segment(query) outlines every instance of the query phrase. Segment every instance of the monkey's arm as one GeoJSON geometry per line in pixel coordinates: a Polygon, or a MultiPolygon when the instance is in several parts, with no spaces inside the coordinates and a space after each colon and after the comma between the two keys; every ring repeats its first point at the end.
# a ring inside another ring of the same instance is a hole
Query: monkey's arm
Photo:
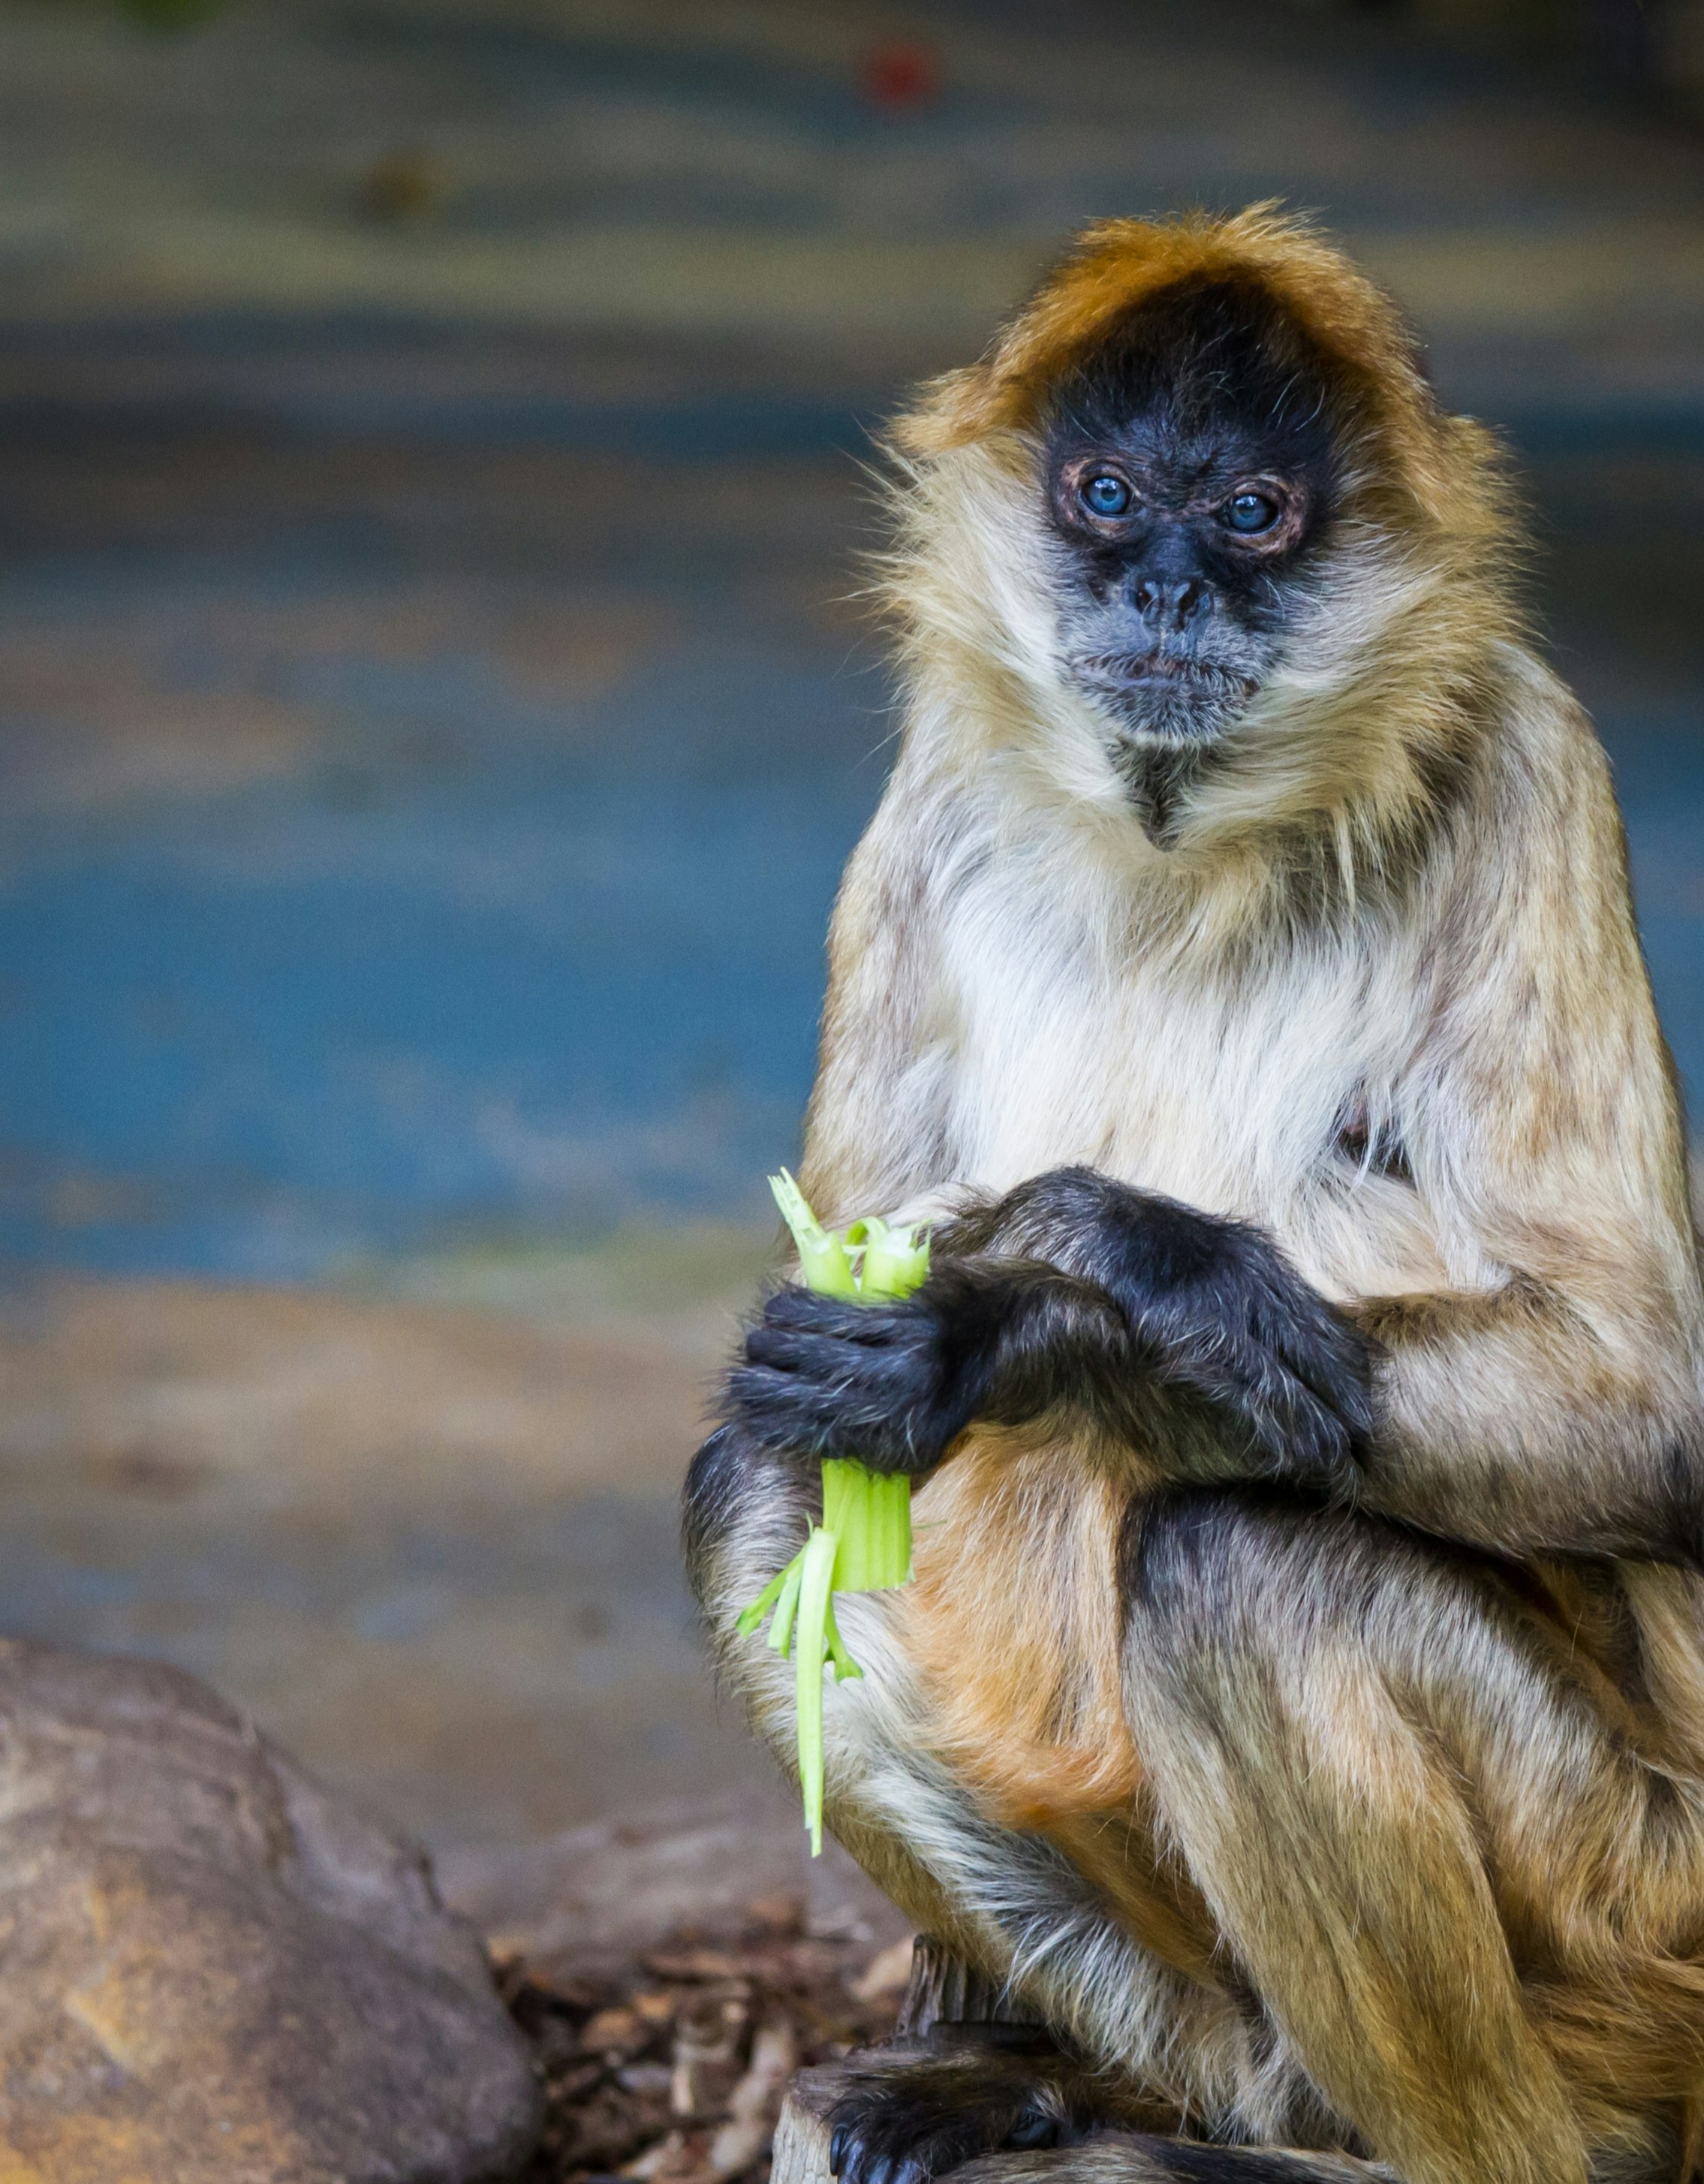
{"type": "Polygon", "coordinates": [[[878,1469],[928,1470],[973,1418],[1013,1425],[1072,1414],[1128,1451],[1150,1478],[1213,1483],[1262,1477],[1343,1496],[1351,1492],[1356,1447],[1369,1429],[1367,1346],[1353,1327],[1293,1271],[1264,1234],[1079,1168],[1037,1177],[938,1229],[930,1279],[904,1303],[873,1309],[787,1286],[771,1297],[726,1385],[726,1408],[760,1445],[810,1457],[855,1456],[878,1469]]]}
{"type": "Polygon", "coordinates": [[[1494,847],[1487,879],[1464,889],[1437,950],[1446,974],[1434,1029],[1406,1100],[1410,1165],[1449,1256],[1471,1271],[1462,1292],[1367,1300],[1354,1315],[1377,1346],[1377,1427],[1364,1474],[1364,1504],[1444,1535],[1504,1551],[1704,1559],[1704,1323],[1680,1111],[1632,923],[1621,835],[1601,753],[1583,733],[1546,767],[1551,803],[1538,843],[1531,821],[1494,847]]]}
{"type": "Polygon", "coordinates": [[[1368,1304],[1356,1317],[1380,1347],[1374,1394],[1378,1421],[1363,1474],[1362,1505],[1445,1536],[1516,1555],[1612,1555],[1704,1564],[1704,1423],[1679,1315],[1651,1293],[1656,1285],[1630,1255],[1618,1272],[1515,1273],[1489,1295],[1401,1298],[1368,1304]]]}
{"type": "Polygon", "coordinates": [[[1610,1554],[1704,1563],[1704,1407],[1700,1399],[1701,1335],[1697,1275],[1679,1148],[1645,1168],[1639,1157],[1645,1131],[1630,1086],[1627,1106],[1605,1105],[1598,1143],[1577,1139],[1567,1160],[1557,1145],[1516,1183],[1499,1153],[1510,1134],[1508,1109],[1457,1181],[1473,1190],[1478,1242],[1500,1278],[1488,1290],[1368,1300],[1352,1315],[1375,1345],[1375,1429],[1361,1485],[1363,1505],[1440,1535],[1514,1554],[1610,1554]]]}

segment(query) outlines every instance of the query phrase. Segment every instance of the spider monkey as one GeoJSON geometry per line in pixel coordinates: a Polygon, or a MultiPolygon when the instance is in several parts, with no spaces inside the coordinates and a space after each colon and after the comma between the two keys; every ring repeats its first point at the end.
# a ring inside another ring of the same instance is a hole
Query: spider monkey
{"type": "Polygon", "coordinates": [[[1604,756],[1577,704],[1525,641],[1515,589],[1521,523],[1490,436],[1439,407],[1393,306],[1310,228],[1263,206],[1234,218],[1096,227],[978,364],[933,382],[899,423],[888,592],[899,621],[908,722],[892,779],[839,894],[802,1183],[824,1217],[933,1217],[933,1271],[908,1301],[867,1309],[780,1285],[748,1330],[686,1493],[689,1566],[723,1666],[785,1765],[793,1744],[791,1669],[733,1635],[733,1617],[797,1546],[827,1455],[912,1474],[918,1529],[913,1584],[839,1603],[865,1680],[836,1689],[827,1712],[830,1825],[919,1925],[1041,2014],[1058,2051],[910,2056],[870,2066],[833,2119],[841,2184],[913,2184],[997,2153],[1000,2176],[1562,2184],[1693,2173],[1704,2079],[1704,1314],[1679,1102],[1634,929],[1622,830],[1604,756]]]}

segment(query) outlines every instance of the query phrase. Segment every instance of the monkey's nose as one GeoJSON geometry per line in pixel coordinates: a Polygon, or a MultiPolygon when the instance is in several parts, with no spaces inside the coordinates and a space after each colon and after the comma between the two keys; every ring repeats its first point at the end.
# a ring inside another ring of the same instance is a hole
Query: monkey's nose
{"type": "Polygon", "coordinates": [[[1211,607],[1211,591],[1196,578],[1171,582],[1143,577],[1137,582],[1131,597],[1141,619],[1159,629],[1183,630],[1211,607]]]}

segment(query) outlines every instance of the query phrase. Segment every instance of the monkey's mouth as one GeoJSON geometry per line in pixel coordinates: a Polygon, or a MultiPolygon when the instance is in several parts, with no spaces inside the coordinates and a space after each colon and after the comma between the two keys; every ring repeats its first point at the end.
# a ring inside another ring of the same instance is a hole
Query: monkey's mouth
{"type": "Polygon", "coordinates": [[[1259,687],[1256,678],[1220,664],[1157,651],[1142,654],[1106,653],[1077,657],[1072,663],[1074,677],[1095,694],[1112,697],[1147,692],[1224,701],[1247,702],[1259,687]]]}
{"type": "Polygon", "coordinates": [[[1259,677],[1217,661],[1157,650],[1142,653],[1111,652],[1078,655],[1070,662],[1076,687],[1097,705],[1110,732],[1108,754],[1116,769],[1128,778],[1131,751],[1143,745],[1200,750],[1217,742],[1235,725],[1261,685],[1259,677]]]}

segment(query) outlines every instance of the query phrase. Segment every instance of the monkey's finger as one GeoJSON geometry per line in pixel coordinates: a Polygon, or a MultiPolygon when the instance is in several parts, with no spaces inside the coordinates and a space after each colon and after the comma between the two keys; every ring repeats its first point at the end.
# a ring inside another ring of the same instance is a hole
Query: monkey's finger
{"type": "Polygon", "coordinates": [[[1278,1354],[1287,1371],[1319,1402],[1325,1404],[1340,1420],[1359,1449],[1371,1440],[1374,1424],[1370,1378],[1364,1361],[1352,1354],[1346,1359],[1285,1346],[1278,1354]]]}
{"type": "Polygon", "coordinates": [[[1356,1470],[1355,1442],[1348,1427],[1333,1407],[1322,1401],[1274,1352],[1249,1341],[1234,1345],[1222,1362],[1221,1394],[1230,1393],[1262,1449],[1281,1474],[1332,1487],[1343,1486],[1356,1470]]]}
{"type": "Polygon", "coordinates": [[[853,1343],[837,1334],[805,1333],[760,1323],[749,1332],[743,1350],[749,1362],[785,1372],[807,1373],[823,1379],[843,1379],[869,1368],[878,1353],[873,1346],[853,1343]]]}
{"type": "Polygon", "coordinates": [[[1029,2150],[1055,2146],[1060,2142],[1064,2127],[1061,2118],[1039,2102],[1030,2101],[1022,2106],[1006,2137],[1005,2145],[1016,2149],[1029,2150]]]}
{"type": "MultiPolygon", "coordinates": [[[[1315,1440],[1328,1418],[1333,1449],[1340,1441],[1353,1459],[1371,1435],[1371,1418],[1362,1357],[1352,1343],[1328,1350],[1325,1341],[1310,1342],[1299,1330],[1294,1316],[1285,1312],[1280,1329],[1266,1313],[1256,1315],[1256,1325],[1246,1334],[1219,1329],[1204,1346],[1209,1389],[1213,1373],[1222,1373],[1240,1384],[1249,1399],[1278,1416],[1294,1419],[1295,1429],[1315,1440]]],[[[1333,1314],[1329,1325],[1322,1320],[1320,1334],[1333,1338],[1351,1331],[1333,1314]]],[[[1331,1309],[1319,1300],[1323,1315],[1331,1309]]]]}
{"type": "Polygon", "coordinates": [[[1293,1379],[1286,1388],[1272,1391],[1252,1407],[1249,1414],[1258,1440],[1273,1458],[1278,1474],[1334,1494],[1350,1490],[1360,1468],[1354,1439],[1338,1415],[1293,1379]]]}
{"type": "Polygon", "coordinates": [[[783,1371],[760,1364],[745,1364],[732,1370],[723,1384],[723,1409],[765,1446],[783,1452],[804,1451],[819,1456],[855,1456],[876,1469],[926,1468],[938,1459],[944,1430],[937,1422],[917,1420],[903,1373],[783,1371]]]}
{"type": "Polygon", "coordinates": [[[830,2139],[830,2167],[841,2184],[930,2184],[930,2180],[961,2165],[967,2156],[983,2150],[989,2135],[975,2117],[938,2119],[926,2101],[910,2103],[897,2092],[884,2101],[878,2096],[849,2103],[857,2113],[837,2124],[830,2139]]]}
{"type": "Polygon", "coordinates": [[[766,1327],[830,1334],[848,1340],[875,1345],[890,1339],[905,1316],[816,1293],[794,1284],[777,1290],[766,1302],[761,1323],[766,1327]]]}
{"type": "Polygon", "coordinates": [[[1278,1352],[1289,1370],[1341,1416],[1352,1432],[1363,1440],[1371,1435],[1373,1422],[1371,1396],[1371,1349],[1364,1335],[1324,1299],[1309,1293],[1299,1299],[1284,1299],[1279,1309],[1257,1315],[1256,1336],[1278,1352]]]}
{"type": "Polygon", "coordinates": [[[805,1338],[790,1330],[762,1322],[748,1330],[743,1346],[743,1355],[749,1362],[784,1373],[801,1369],[805,1338]]]}
{"type": "Polygon", "coordinates": [[[723,1407],[759,1444],[777,1452],[814,1456],[836,1453],[837,1422],[841,1401],[836,1393],[794,1375],[748,1367],[738,1368],[727,1376],[723,1390],[723,1407]]]}

